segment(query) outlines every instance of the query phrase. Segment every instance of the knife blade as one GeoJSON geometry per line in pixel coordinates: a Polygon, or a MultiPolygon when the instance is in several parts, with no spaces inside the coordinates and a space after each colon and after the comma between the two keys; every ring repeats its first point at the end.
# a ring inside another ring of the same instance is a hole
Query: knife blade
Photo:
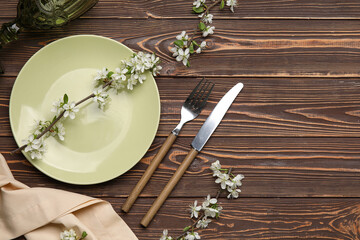
{"type": "Polygon", "coordinates": [[[221,121],[235,99],[242,89],[244,84],[238,83],[227,92],[218,103],[213,110],[200,129],[198,133],[191,144],[191,146],[199,152],[204,146],[221,121]]]}
{"type": "Polygon", "coordinates": [[[196,136],[191,144],[192,148],[187,155],[179,167],[169,181],[143,218],[140,223],[143,227],[147,227],[153,218],[172,191],[193,160],[202,149],[212,134],[220,123],[227,111],[243,87],[243,83],[238,83],[231,89],[227,92],[215,107],[200,129],[196,136]]]}

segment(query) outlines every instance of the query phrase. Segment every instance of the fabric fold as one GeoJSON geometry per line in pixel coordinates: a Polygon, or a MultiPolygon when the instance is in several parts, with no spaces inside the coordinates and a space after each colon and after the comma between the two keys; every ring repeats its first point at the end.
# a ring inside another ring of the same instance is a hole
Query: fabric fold
{"type": "Polygon", "coordinates": [[[23,235],[30,240],[60,240],[60,232],[72,228],[80,235],[82,231],[86,231],[88,235],[85,240],[112,240],[116,239],[123,240],[134,240],[138,239],[127,225],[114,210],[109,202],[83,195],[55,189],[47,188],[30,188],[14,179],[4,157],[0,153],[0,240],[9,240],[23,235]]]}

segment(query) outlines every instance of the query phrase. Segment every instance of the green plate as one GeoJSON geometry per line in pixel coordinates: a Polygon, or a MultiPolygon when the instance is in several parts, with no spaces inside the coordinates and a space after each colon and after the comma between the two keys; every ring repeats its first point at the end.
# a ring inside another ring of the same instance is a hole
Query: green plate
{"type": "MultiPolygon", "coordinates": [[[[147,151],[153,141],[158,127],[160,115],[160,100],[158,90],[154,79],[149,73],[145,82],[134,87],[133,91],[123,91],[119,94],[110,93],[111,99],[109,107],[104,111],[98,109],[97,104],[91,100],[80,105],[80,110],[73,121],[68,118],[63,122],[66,130],[65,141],[61,141],[51,137],[46,139],[47,151],[43,159],[32,160],[28,154],[23,152],[26,158],[37,168],[48,176],[61,181],[74,184],[93,184],[107,181],[123,174],[135,165],[147,151]]],[[[52,103],[67,93],[70,101],[77,101],[89,95],[93,90],[94,78],[96,71],[105,67],[112,70],[119,66],[122,59],[129,59],[133,53],[130,49],[118,42],[108,38],[91,35],[77,35],[58,40],[44,47],[31,57],[21,70],[16,80],[11,94],[9,111],[11,128],[16,142],[20,146],[22,140],[28,137],[36,120],[51,120],[54,115],[51,111],[52,103]]]]}

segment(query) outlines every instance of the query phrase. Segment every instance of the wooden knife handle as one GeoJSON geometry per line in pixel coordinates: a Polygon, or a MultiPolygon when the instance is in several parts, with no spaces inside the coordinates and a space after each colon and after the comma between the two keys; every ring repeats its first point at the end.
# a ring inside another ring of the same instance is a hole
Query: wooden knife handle
{"type": "Polygon", "coordinates": [[[160,208],[172,191],[189,166],[198,153],[198,151],[192,148],[184,160],[174,174],[162,191],[146,214],[143,218],[141,222],[141,225],[146,228],[151,221],[160,208]]]}
{"type": "Polygon", "coordinates": [[[122,211],[126,212],[130,212],[129,211],[141,192],[161,162],[164,157],[167,153],[173,144],[177,137],[174,133],[170,133],[166,140],[158,152],[153,159],[143,175],[130,194],[122,207],[122,211]]]}

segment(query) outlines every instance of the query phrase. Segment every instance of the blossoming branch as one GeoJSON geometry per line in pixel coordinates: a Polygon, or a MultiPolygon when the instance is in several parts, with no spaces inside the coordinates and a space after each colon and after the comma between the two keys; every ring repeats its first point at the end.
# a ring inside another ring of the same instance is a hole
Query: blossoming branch
{"type": "Polygon", "coordinates": [[[176,36],[177,41],[176,39],[173,43],[174,47],[171,48],[172,56],[176,58],[177,61],[182,62],[185,66],[190,67],[189,59],[191,54],[199,54],[205,49],[207,44],[205,40],[200,43],[199,44],[195,39],[200,37],[195,37],[196,33],[201,32],[201,37],[205,38],[210,35],[214,34],[215,26],[211,26],[214,16],[209,12],[212,8],[218,5],[220,9],[223,9],[225,5],[229,7],[232,12],[234,12],[234,8],[237,4],[237,0],[215,0],[211,5],[207,6],[206,4],[206,0],[194,0],[193,5],[192,12],[199,15],[197,16],[200,18],[198,26],[190,37],[184,30],[180,35],[176,36]]]}
{"type": "Polygon", "coordinates": [[[193,205],[190,205],[190,218],[194,222],[190,225],[185,227],[182,234],[175,238],[168,235],[169,233],[167,229],[163,230],[163,234],[160,240],[190,240],[201,239],[200,234],[194,230],[207,228],[212,219],[218,219],[223,209],[219,204],[218,199],[220,195],[225,189],[228,193],[227,198],[238,198],[241,191],[238,187],[242,186],[241,180],[245,178],[242,174],[234,175],[232,173],[232,169],[227,169],[223,168],[218,160],[212,164],[210,168],[213,172],[213,176],[218,178],[214,181],[220,184],[220,188],[217,193],[215,198],[211,198],[210,194],[206,197],[202,203],[198,205],[198,201],[196,199],[193,205]]]}
{"type": "Polygon", "coordinates": [[[133,87],[139,83],[142,84],[146,77],[146,72],[150,72],[155,77],[161,69],[159,58],[154,55],[156,54],[146,54],[142,52],[138,52],[136,55],[135,52],[129,61],[122,60],[121,66],[113,71],[109,71],[106,67],[98,71],[97,75],[94,79],[96,89],[88,96],[77,102],[71,101],[71,103],[67,94],[53,103],[53,108],[50,110],[56,114],[51,120],[41,121],[43,120],[37,121],[35,126],[28,138],[23,140],[23,145],[19,148],[13,151],[12,153],[18,152],[24,150],[29,153],[32,159],[41,159],[46,151],[46,146],[44,141],[48,136],[57,137],[60,141],[64,141],[65,129],[62,120],[67,118],[71,119],[75,119],[76,114],[79,110],[79,105],[84,102],[90,99],[97,103],[99,108],[103,110],[110,99],[108,92],[108,90],[114,90],[117,94],[123,89],[133,90],[133,87]]]}

